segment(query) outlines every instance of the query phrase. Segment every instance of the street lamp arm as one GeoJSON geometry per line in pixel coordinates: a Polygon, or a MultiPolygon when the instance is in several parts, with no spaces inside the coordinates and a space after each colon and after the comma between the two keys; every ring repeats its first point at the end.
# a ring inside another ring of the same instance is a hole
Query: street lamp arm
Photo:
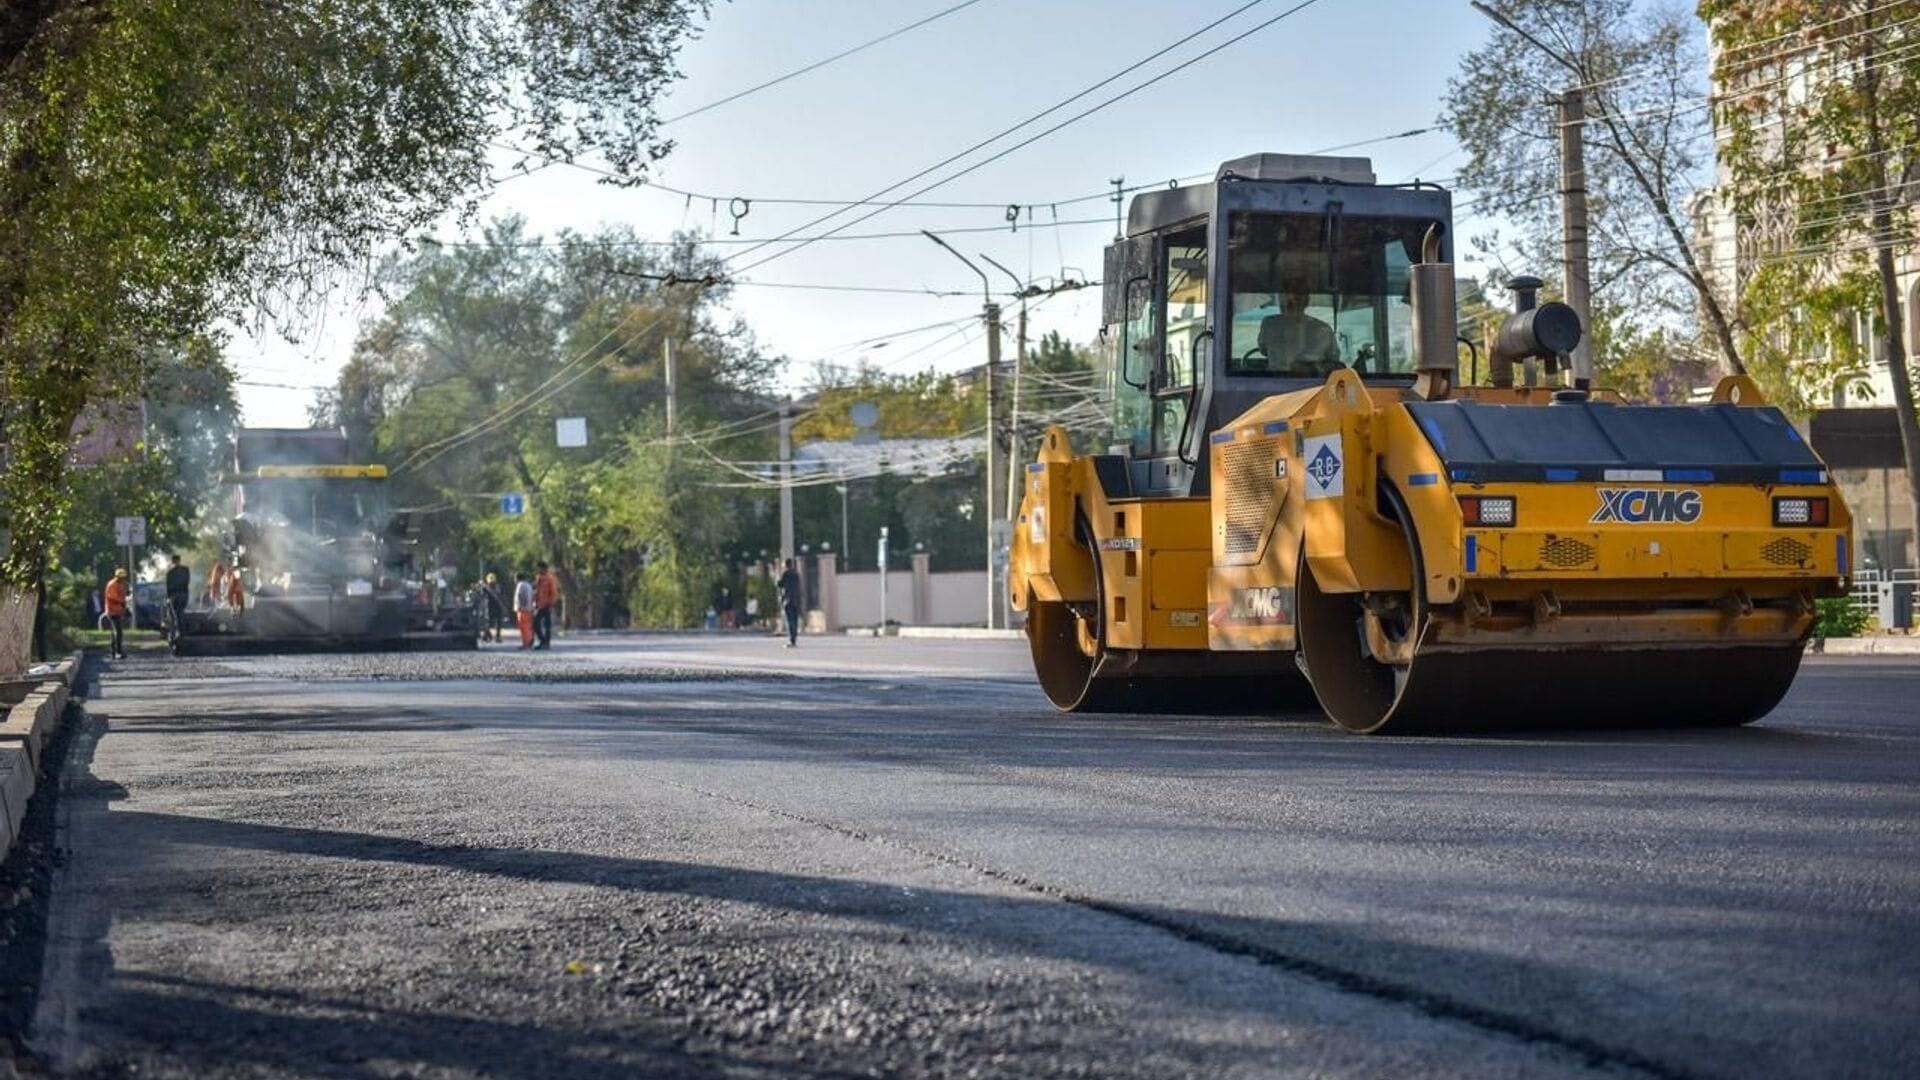
{"type": "Polygon", "coordinates": [[[984,253],[980,253],[979,257],[1009,277],[1014,286],[1016,298],[1024,298],[1027,294],[1027,286],[1010,270],[996,260],[984,253]]]}
{"type": "Polygon", "coordinates": [[[970,260],[953,248],[943,239],[931,231],[923,229],[922,233],[935,243],[961,261],[981,278],[983,286],[983,297],[987,304],[992,304],[990,280],[987,275],[970,260]]]}

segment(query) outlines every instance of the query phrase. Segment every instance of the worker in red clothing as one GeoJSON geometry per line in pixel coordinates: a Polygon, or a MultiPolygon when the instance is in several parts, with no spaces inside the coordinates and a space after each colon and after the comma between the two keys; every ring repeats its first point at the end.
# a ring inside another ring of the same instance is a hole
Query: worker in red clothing
{"type": "Polygon", "coordinates": [[[548,650],[551,646],[553,611],[559,600],[558,582],[544,561],[537,565],[537,572],[534,582],[535,603],[534,630],[536,640],[535,649],[548,650]]]}
{"type": "Polygon", "coordinates": [[[116,659],[125,657],[123,635],[130,611],[130,589],[127,569],[117,568],[104,589],[105,614],[111,626],[111,656],[116,659]]]}

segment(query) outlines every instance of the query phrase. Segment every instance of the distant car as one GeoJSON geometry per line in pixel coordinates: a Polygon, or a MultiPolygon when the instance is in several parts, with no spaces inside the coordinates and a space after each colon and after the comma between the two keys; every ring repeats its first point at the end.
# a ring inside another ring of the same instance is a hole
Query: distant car
{"type": "Polygon", "coordinates": [[[139,627],[159,629],[164,618],[167,599],[164,582],[136,582],[133,591],[134,613],[139,627]]]}

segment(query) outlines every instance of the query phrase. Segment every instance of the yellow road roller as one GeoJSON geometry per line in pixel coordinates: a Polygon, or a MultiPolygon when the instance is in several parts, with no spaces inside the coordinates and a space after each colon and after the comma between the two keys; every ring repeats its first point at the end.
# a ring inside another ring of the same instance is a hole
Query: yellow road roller
{"type": "Polygon", "coordinates": [[[1026,471],[1008,578],[1012,604],[1023,611],[1039,684],[1061,710],[1137,711],[1223,703],[1244,711],[1282,711],[1311,696],[1337,726],[1358,733],[1448,732],[1513,727],[1742,725],[1770,712],[1789,688],[1816,620],[1816,599],[1847,592],[1852,520],[1822,461],[1746,377],[1722,378],[1709,399],[1681,405],[1639,405],[1591,384],[1572,308],[1536,301],[1537,279],[1510,281],[1516,302],[1484,357],[1457,335],[1448,192],[1430,185],[1378,185],[1367,159],[1261,154],[1224,163],[1211,183],[1141,194],[1131,202],[1126,235],[1106,250],[1101,365],[1111,436],[1077,452],[1063,429],[1050,429],[1026,471]],[[1461,380],[1462,343],[1473,367],[1461,380]]]}

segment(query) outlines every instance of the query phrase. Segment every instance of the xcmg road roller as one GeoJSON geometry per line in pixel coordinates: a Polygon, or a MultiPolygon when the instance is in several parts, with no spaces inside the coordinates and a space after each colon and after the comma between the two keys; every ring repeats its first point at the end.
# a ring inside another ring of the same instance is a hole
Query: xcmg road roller
{"type": "Polygon", "coordinates": [[[1581,320],[1566,304],[1536,302],[1537,279],[1511,281],[1516,307],[1489,344],[1485,386],[1463,379],[1452,267],[1450,194],[1432,185],[1378,185],[1366,159],[1257,155],[1222,164],[1213,183],[1141,194],[1131,201],[1126,235],[1106,250],[1101,359],[1112,437],[1076,453],[1065,430],[1050,429],[1026,473],[1009,574],[1012,604],[1023,611],[1039,683],[1062,710],[1131,711],[1221,698],[1246,711],[1280,710],[1310,694],[1339,727],[1363,734],[1604,725],[1733,726],[1765,716],[1787,692],[1816,621],[1816,599],[1846,593],[1852,520],[1821,460],[1748,378],[1730,376],[1693,404],[1639,405],[1594,385],[1580,354],[1581,320]]]}

